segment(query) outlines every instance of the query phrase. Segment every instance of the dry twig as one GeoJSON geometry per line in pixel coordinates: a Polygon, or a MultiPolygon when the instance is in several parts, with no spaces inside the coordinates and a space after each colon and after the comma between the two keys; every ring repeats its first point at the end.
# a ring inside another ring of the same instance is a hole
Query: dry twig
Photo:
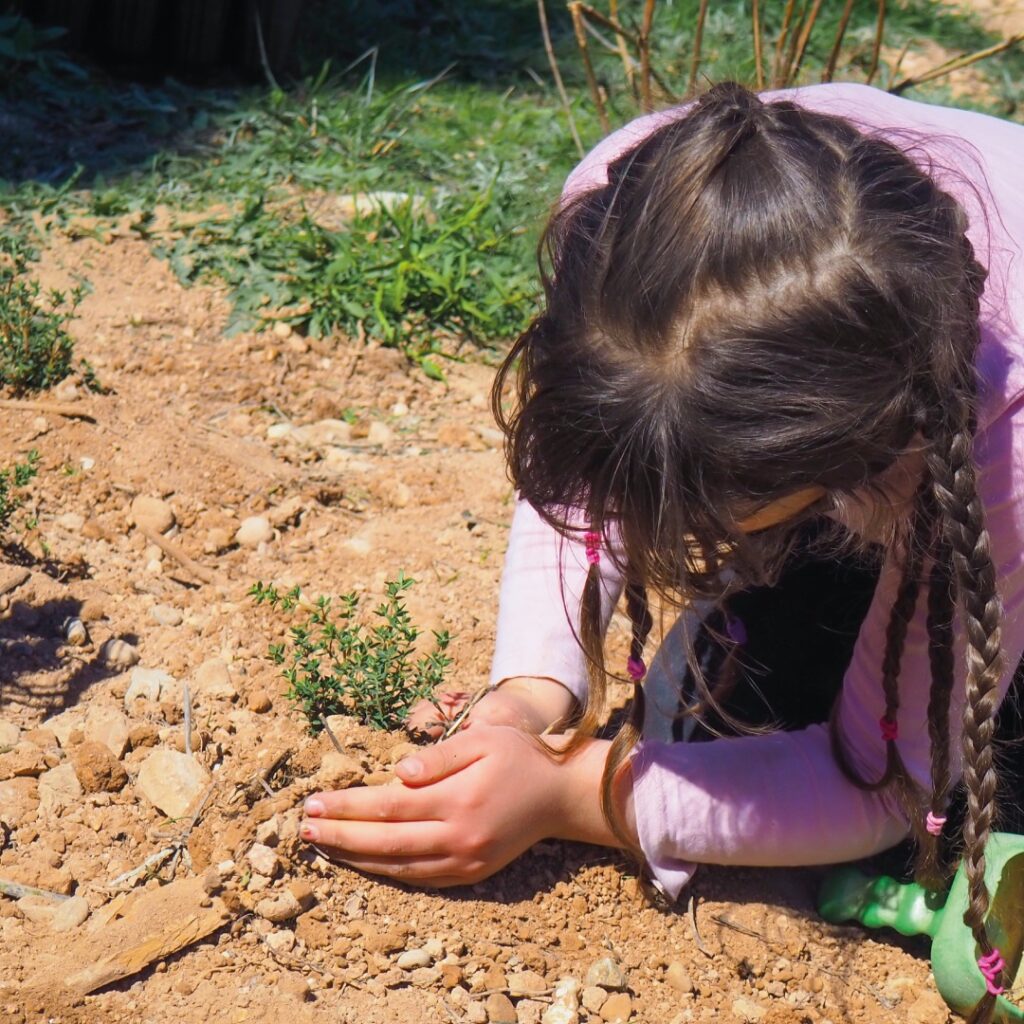
{"type": "Polygon", "coordinates": [[[57,403],[43,401],[3,399],[0,402],[0,408],[47,413],[72,419],[80,419],[94,424],[97,420],[93,414],[73,404],[57,403]]]}
{"type": "Polygon", "coordinates": [[[831,82],[834,74],[841,46],[853,8],[854,0],[846,0],[831,52],[821,79],[822,82],[831,82]]]}
{"type": "Polygon", "coordinates": [[[878,15],[872,53],[872,58],[866,79],[867,84],[871,84],[877,71],[883,39],[886,13],[886,0],[878,0],[878,15]]]}
{"type": "Polygon", "coordinates": [[[898,94],[910,87],[936,79],[971,65],[979,61],[1010,49],[1024,41],[1024,33],[1012,35],[1000,43],[976,52],[948,60],[926,72],[915,76],[910,76],[889,87],[888,92],[898,94]]]}
{"type": "Polygon", "coordinates": [[[765,83],[763,60],[761,28],[759,5],[759,0],[752,0],[752,18],[753,38],[756,72],[756,85],[758,90],[764,89],[765,83]]]}
{"type": "Polygon", "coordinates": [[[592,63],[585,29],[583,23],[580,3],[574,2],[568,5],[573,22],[575,37],[583,60],[584,68],[589,88],[596,107],[603,132],[608,133],[610,129],[610,123],[592,63]]]}
{"type": "Polygon", "coordinates": [[[213,584],[217,578],[214,572],[197,562],[188,555],[176,544],[147,527],[139,526],[138,528],[147,539],[180,564],[197,579],[206,584],[213,584]]]}
{"type": "Polygon", "coordinates": [[[15,899],[20,899],[26,896],[34,896],[58,902],[62,902],[68,899],[68,896],[7,880],[0,879],[0,894],[15,899]]]}
{"type": "Polygon", "coordinates": [[[695,27],[694,46],[687,89],[687,94],[692,95],[695,89],[698,70],[701,56],[703,33],[708,7],[708,0],[701,0],[695,27]]]}
{"type": "Polygon", "coordinates": [[[691,894],[688,904],[688,914],[695,944],[702,953],[709,958],[713,957],[713,954],[704,944],[698,928],[696,914],[696,898],[691,894]]]}
{"type": "Polygon", "coordinates": [[[642,22],[639,38],[641,73],[641,98],[644,112],[650,112],[653,108],[651,81],[650,36],[654,13],[655,0],[645,0],[642,22]]]}
{"type": "Polygon", "coordinates": [[[557,91],[567,119],[568,124],[575,146],[580,157],[584,156],[584,150],[572,112],[570,101],[561,76],[550,35],[544,0],[537,0],[538,13],[544,46],[557,91]]]}

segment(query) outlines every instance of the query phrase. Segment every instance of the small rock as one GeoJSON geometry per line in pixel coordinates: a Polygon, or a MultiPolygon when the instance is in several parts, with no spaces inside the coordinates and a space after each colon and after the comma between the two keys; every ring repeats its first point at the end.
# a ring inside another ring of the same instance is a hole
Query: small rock
{"type": "Polygon", "coordinates": [[[168,817],[177,818],[183,817],[208,786],[210,778],[205,768],[192,756],[169,750],[158,749],[149,755],[141,767],[135,782],[135,788],[168,817]]]}
{"type": "Polygon", "coordinates": [[[267,846],[256,842],[249,850],[246,856],[255,871],[269,878],[273,878],[278,871],[279,863],[276,854],[267,846]]]}
{"type": "Polygon", "coordinates": [[[301,879],[294,879],[287,884],[286,889],[296,901],[300,907],[302,911],[306,911],[316,904],[316,897],[310,885],[305,881],[301,879]]]}
{"type": "Polygon", "coordinates": [[[442,987],[446,989],[451,990],[462,984],[463,980],[463,968],[457,964],[451,963],[447,963],[440,966],[441,975],[440,979],[442,987]]]}
{"type": "Polygon", "coordinates": [[[731,1009],[735,1018],[745,1024],[755,1024],[766,1018],[768,1009],[747,998],[738,998],[731,1005],[731,1009]]]}
{"type": "Polygon", "coordinates": [[[678,962],[673,962],[668,965],[665,974],[665,980],[668,985],[675,990],[683,994],[692,993],[695,989],[694,983],[691,976],[684,966],[678,962]]]}
{"type": "Polygon", "coordinates": [[[252,516],[243,520],[235,535],[235,542],[242,547],[255,548],[262,543],[269,543],[274,538],[274,530],[267,518],[260,516],[252,516]]]}
{"type": "Polygon", "coordinates": [[[36,779],[23,777],[0,782],[0,821],[9,828],[14,829],[19,827],[34,816],[39,805],[39,785],[36,779]]]}
{"type": "Polygon", "coordinates": [[[28,920],[48,926],[53,932],[67,932],[81,925],[89,917],[90,907],[85,897],[77,896],[58,902],[41,897],[27,896],[17,901],[17,907],[28,920]]]}
{"type": "Polygon", "coordinates": [[[36,777],[42,774],[48,767],[43,751],[34,743],[22,739],[8,752],[0,755],[0,779],[7,779],[21,777],[36,777]]]}
{"type": "Polygon", "coordinates": [[[105,596],[94,596],[85,599],[78,612],[78,616],[86,623],[96,622],[107,618],[108,601],[105,596]]]}
{"type": "Polygon", "coordinates": [[[156,746],[159,741],[159,729],[152,723],[144,722],[131,728],[129,735],[129,741],[132,749],[137,750],[146,747],[151,747],[156,746]]]}
{"type": "Polygon", "coordinates": [[[183,620],[183,614],[181,610],[168,605],[156,604],[150,610],[150,616],[158,625],[170,627],[175,627],[180,625],[183,620]]]}
{"type": "Polygon", "coordinates": [[[237,689],[232,682],[229,668],[226,662],[219,658],[211,658],[201,664],[196,670],[193,676],[193,685],[196,693],[215,700],[234,700],[238,695],[237,689]]]}
{"type": "Polygon", "coordinates": [[[251,693],[248,698],[247,705],[248,709],[253,712],[259,714],[265,713],[271,710],[273,706],[270,696],[264,690],[259,690],[251,693]]]}
{"type": "Polygon", "coordinates": [[[169,504],[158,498],[140,495],[133,500],[130,509],[130,519],[136,525],[158,534],[163,534],[175,524],[175,516],[169,504]]]}
{"type": "Polygon", "coordinates": [[[593,1013],[598,1013],[608,997],[607,991],[599,986],[587,985],[582,988],[580,996],[582,1006],[587,1010],[593,1013]]]}
{"type": "Polygon", "coordinates": [[[357,760],[349,755],[332,750],[324,754],[319,769],[316,774],[316,783],[319,788],[326,790],[345,789],[359,781],[363,776],[362,766],[357,760]]]}
{"type": "Polygon", "coordinates": [[[63,623],[62,630],[66,641],[70,646],[79,647],[83,646],[88,643],[89,637],[88,631],[83,621],[77,617],[67,617],[63,623]]]}
{"type": "Polygon", "coordinates": [[[287,436],[293,432],[294,428],[292,424],[287,422],[282,422],[269,425],[266,431],[266,435],[269,440],[278,440],[287,436]]]}
{"type": "Polygon", "coordinates": [[[101,661],[109,667],[121,670],[126,669],[138,663],[140,659],[139,651],[135,646],[120,638],[112,638],[105,642],[101,648],[99,654],[101,661]]]}
{"type": "Polygon", "coordinates": [[[256,842],[267,847],[272,847],[276,846],[280,839],[280,823],[278,815],[275,814],[268,820],[259,824],[256,828],[255,835],[256,842]]]}
{"type": "MultiPolygon", "coordinates": [[[[388,445],[393,439],[393,431],[384,423],[380,421],[375,421],[370,424],[367,435],[367,443],[377,445],[388,445]]],[[[516,1020],[513,1016],[512,1021],[516,1020]]]]}
{"type": "Polygon", "coordinates": [[[541,1024],[579,1024],[579,1017],[576,1011],[567,1007],[555,1004],[546,1008],[541,1017],[541,1024]]]}
{"type": "Polygon", "coordinates": [[[421,948],[415,949],[407,950],[399,955],[396,962],[397,966],[403,970],[413,970],[431,966],[433,961],[428,952],[421,948]]]}
{"type": "Polygon", "coordinates": [[[290,891],[285,890],[277,897],[266,897],[258,902],[255,909],[258,916],[275,923],[281,923],[297,917],[303,909],[299,902],[290,891]]]}
{"type": "Polygon", "coordinates": [[[0,720],[0,749],[7,748],[13,748],[18,742],[20,734],[20,729],[15,723],[4,720],[0,720]]]}
{"type": "Polygon", "coordinates": [[[324,419],[296,429],[293,433],[293,438],[303,445],[310,447],[322,447],[332,445],[344,445],[349,444],[352,438],[352,429],[350,424],[344,420],[332,419],[324,419]]]}
{"type": "Polygon", "coordinates": [[[115,758],[122,758],[129,747],[131,727],[128,718],[114,706],[100,704],[91,704],[87,712],[84,727],[85,739],[90,742],[103,744],[115,758]]]}
{"type": "Polygon", "coordinates": [[[288,972],[278,977],[275,983],[275,988],[287,996],[301,1002],[305,1002],[312,998],[312,993],[307,979],[295,973],[288,972]]]}
{"type": "Polygon", "coordinates": [[[276,338],[285,339],[291,337],[293,330],[291,324],[283,320],[278,320],[273,325],[272,331],[276,338]]]}
{"type": "Polygon", "coordinates": [[[485,1024],[488,1020],[488,1015],[487,1010],[483,1004],[477,1001],[469,1001],[465,1007],[466,1021],[470,1024],[485,1024]]]}
{"type": "Polygon", "coordinates": [[[526,970],[509,973],[507,977],[507,985],[510,996],[514,998],[535,996],[546,992],[548,986],[543,976],[533,970],[526,970]]]}
{"type": "Polygon", "coordinates": [[[58,813],[77,804],[83,794],[82,787],[71,764],[63,764],[44,773],[39,777],[39,801],[40,809],[45,812],[58,813]]]}
{"type": "Polygon", "coordinates": [[[163,670],[138,667],[131,672],[129,685],[125,693],[124,700],[125,709],[130,712],[136,699],[145,699],[155,703],[159,701],[162,695],[170,696],[176,682],[172,676],[163,670]]]}
{"type": "Polygon", "coordinates": [[[541,1024],[542,1014],[547,1005],[543,1002],[528,998],[522,998],[515,1005],[518,1024],[541,1024]]]}
{"type": "Polygon", "coordinates": [[[87,740],[73,748],[70,757],[75,773],[85,793],[113,792],[122,789],[128,780],[128,775],[119,761],[104,744],[87,740]]]}
{"type": "Polygon", "coordinates": [[[631,996],[625,992],[615,992],[610,994],[603,1004],[599,1012],[602,1019],[610,1024],[625,1024],[632,1012],[632,1003],[631,996]]]}
{"type": "Polygon", "coordinates": [[[603,957],[592,964],[586,975],[585,982],[586,986],[599,986],[607,990],[614,991],[625,990],[628,986],[628,979],[620,964],[613,957],[603,957]]]}
{"type": "Polygon", "coordinates": [[[295,929],[296,938],[302,940],[308,949],[325,949],[330,946],[333,938],[332,930],[328,923],[314,918],[311,913],[305,913],[298,918],[295,929]]]}
{"type": "Polygon", "coordinates": [[[208,554],[217,554],[227,550],[233,546],[233,533],[225,527],[214,527],[207,532],[204,544],[204,552],[208,554]]]}
{"type": "Polygon", "coordinates": [[[439,984],[441,979],[441,972],[439,968],[434,966],[413,969],[409,974],[409,980],[414,987],[424,989],[429,988],[433,988],[439,984]]]}
{"type": "Polygon", "coordinates": [[[279,929],[269,933],[264,940],[269,948],[273,951],[279,954],[288,953],[294,948],[295,942],[295,936],[292,931],[285,929],[279,929]]]}
{"type": "Polygon", "coordinates": [[[578,1010],[581,985],[578,979],[570,976],[559,979],[554,988],[552,999],[552,1004],[574,1010],[578,1010]]]}
{"type": "Polygon", "coordinates": [[[424,942],[422,948],[435,962],[441,959],[445,956],[445,951],[444,946],[440,939],[436,938],[429,938],[424,942]]]}
{"type": "Polygon", "coordinates": [[[487,997],[484,1005],[486,1013],[486,1020],[492,1024],[517,1024],[517,1017],[515,1008],[508,996],[502,993],[493,993],[487,997]]]}

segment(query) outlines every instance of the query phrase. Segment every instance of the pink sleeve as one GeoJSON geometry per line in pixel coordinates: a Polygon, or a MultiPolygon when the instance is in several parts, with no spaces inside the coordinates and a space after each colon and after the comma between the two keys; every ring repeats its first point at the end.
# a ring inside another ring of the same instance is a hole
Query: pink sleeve
{"type": "MultiPolygon", "coordinates": [[[[496,645],[491,676],[492,686],[515,675],[552,678],[566,686],[581,702],[585,702],[587,687],[586,661],[577,640],[580,603],[588,569],[583,542],[561,537],[526,501],[517,500],[501,583],[496,645]]],[[[601,557],[602,599],[602,629],[606,629],[622,590],[622,579],[609,556],[601,557]]]]}
{"type": "MultiPolygon", "coordinates": [[[[861,792],[842,776],[831,754],[827,725],[817,725],[804,730],[686,744],[643,743],[634,756],[634,798],[641,845],[658,881],[675,897],[693,872],[693,862],[765,866],[801,865],[838,862],[872,854],[900,840],[907,832],[906,822],[890,795],[861,792]]],[[[1006,662],[1001,692],[1005,693],[1024,648],[1024,501],[1024,402],[1019,402],[990,426],[977,444],[980,483],[1004,607],[1003,646],[1006,662]]],[[[840,698],[839,721],[846,748],[856,768],[870,779],[880,775],[885,756],[878,721],[884,710],[880,670],[889,615],[898,582],[898,571],[886,566],[857,642],[840,698]]],[[[910,773],[930,791],[930,744],[927,727],[930,672],[927,649],[926,594],[922,591],[916,615],[909,628],[900,674],[899,748],[910,773]]],[[[962,630],[957,628],[958,681],[951,710],[952,764],[958,777],[960,769],[959,741],[965,659],[962,630]]]]}

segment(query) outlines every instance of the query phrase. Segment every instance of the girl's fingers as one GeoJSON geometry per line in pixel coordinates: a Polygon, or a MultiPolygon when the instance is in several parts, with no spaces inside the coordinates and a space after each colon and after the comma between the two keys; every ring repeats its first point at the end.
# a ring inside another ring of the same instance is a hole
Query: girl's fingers
{"type": "Polygon", "coordinates": [[[346,862],[356,856],[366,859],[400,860],[433,858],[441,855],[446,846],[450,846],[450,835],[440,822],[388,822],[342,821],[327,819],[306,819],[300,826],[301,838],[318,846],[333,847],[346,862]]]}
{"type": "Polygon", "coordinates": [[[395,766],[396,775],[409,786],[418,787],[434,783],[460,772],[486,754],[486,748],[478,737],[476,729],[463,731],[440,743],[422,750],[405,758],[395,766]]]}
{"type": "Polygon", "coordinates": [[[313,819],[325,819],[358,820],[374,822],[406,822],[435,820],[432,796],[425,791],[411,789],[403,785],[368,786],[313,794],[305,801],[304,810],[307,817],[313,819]]]}

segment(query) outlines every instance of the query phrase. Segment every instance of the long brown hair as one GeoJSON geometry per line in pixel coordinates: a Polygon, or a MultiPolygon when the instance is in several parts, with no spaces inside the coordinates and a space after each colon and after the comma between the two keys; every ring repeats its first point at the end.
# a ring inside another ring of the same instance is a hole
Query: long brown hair
{"type": "MultiPolygon", "coordinates": [[[[857,499],[902,455],[918,450],[925,466],[911,515],[890,540],[888,556],[902,566],[902,580],[891,615],[882,667],[888,758],[881,778],[861,778],[845,754],[839,723],[833,721],[834,750],[848,777],[863,788],[896,787],[919,843],[921,875],[934,880],[941,870],[936,837],[924,829],[925,813],[942,814],[950,791],[949,712],[953,687],[952,620],[958,607],[968,636],[963,756],[968,812],[963,837],[970,898],[965,917],[983,954],[992,952],[984,924],[990,897],[984,881],[984,849],[995,815],[996,780],[991,743],[1001,673],[1000,606],[973,458],[979,302],[986,274],[974,255],[962,206],[894,143],[863,133],[845,119],[809,111],[786,99],[766,103],[740,86],[724,83],[608,165],[608,181],[562,204],[550,218],[540,248],[546,306],[512,348],[496,379],[492,404],[506,434],[509,472],[521,495],[564,535],[578,534],[580,509],[589,529],[601,532],[624,574],[634,657],[642,653],[649,629],[648,590],[683,600],[723,596],[730,586],[774,581],[795,540],[792,521],[747,536],[739,526],[746,515],[779,497],[819,484],[835,506],[857,499]],[[909,776],[898,748],[899,670],[904,640],[923,587],[927,588],[932,685],[929,713],[932,756],[931,787],[909,776]],[[501,399],[514,377],[517,401],[507,413],[501,399]]],[[[582,600],[579,636],[589,660],[590,688],[580,734],[596,726],[608,682],[601,631],[599,572],[592,564],[582,600]]],[[[616,737],[605,771],[602,803],[611,826],[623,835],[610,798],[612,782],[641,733],[643,688],[638,684],[629,722],[616,737]]],[[[991,1014],[992,996],[975,1011],[978,1021],[991,1014]]]]}

